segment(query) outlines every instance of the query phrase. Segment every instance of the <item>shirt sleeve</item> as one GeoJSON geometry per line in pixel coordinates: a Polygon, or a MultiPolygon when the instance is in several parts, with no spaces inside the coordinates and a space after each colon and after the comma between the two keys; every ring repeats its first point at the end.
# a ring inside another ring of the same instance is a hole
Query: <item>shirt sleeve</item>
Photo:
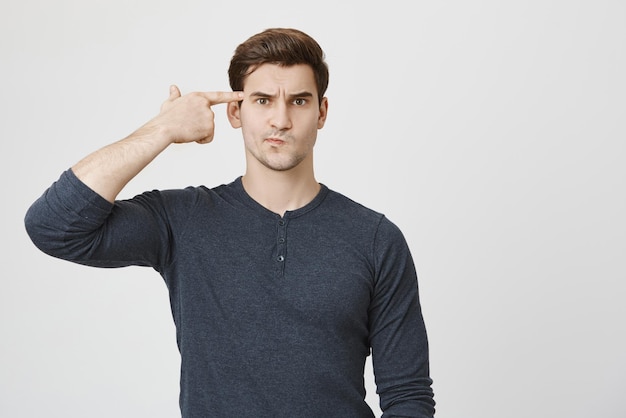
{"type": "Polygon", "coordinates": [[[133,265],[150,266],[156,268],[164,262],[168,253],[168,232],[164,225],[165,212],[157,203],[161,195],[156,193],[140,195],[132,199],[110,203],[92,190],[78,179],[71,170],[67,170],[29,208],[25,217],[26,231],[35,245],[46,254],[65,260],[96,267],[121,267],[133,265]]]}
{"type": "Polygon", "coordinates": [[[374,255],[376,272],[374,293],[370,307],[370,342],[372,349],[372,360],[376,383],[384,418],[399,417],[425,418],[434,416],[435,406],[429,367],[429,353],[426,330],[419,300],[417,276],[413,260],[404,237],[398,228],[384,216],[379,226],[374,244],[374,255]]]}

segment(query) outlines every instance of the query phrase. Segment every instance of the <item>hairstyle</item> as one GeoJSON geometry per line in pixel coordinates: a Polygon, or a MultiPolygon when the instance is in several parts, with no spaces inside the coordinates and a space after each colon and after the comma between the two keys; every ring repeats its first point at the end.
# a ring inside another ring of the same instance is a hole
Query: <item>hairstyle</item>
{"type": "Polygon", "coordinates": [[[316,82],[318,97],[320,104],[328,86],[329,78],[328,66],[325,61],[325,55],[319,44],[310,36],[299,30],[287,28],[270,28],[252,36],[237,47],[231,60],[228,72],[230,84],[233,91],[241,91],[246,77],[262,64],[268,63],[283,66],[290,66],[300,64],[308,65],[312,68],[316,82]]]}

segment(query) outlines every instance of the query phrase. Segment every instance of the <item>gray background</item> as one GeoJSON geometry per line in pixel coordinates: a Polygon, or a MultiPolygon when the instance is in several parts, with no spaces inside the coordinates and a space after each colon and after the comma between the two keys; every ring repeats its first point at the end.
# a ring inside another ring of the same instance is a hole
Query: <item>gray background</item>
{"type": "MultiPolygon", "coordinates": [[[[331,71],[329,120],[319,137],[316,155],[318,180],[389,217],[403,229],[417,261],[422,301],[432,349],[431,364],[439,417],[477,418],[528,417],[626,417],[625,267],[626,97],[626,3],[622,1],[392,1],[365,3],[360,1],[268,2],[3,0],[0,6],[1,160],[3,198],[0,309],[0,416],[9,417],[175,417],[178,413],[178,356],[166,289],[158,274],[145,267],[100,271],[53,259],[36,250],[23,231],[23,216],[28,206],[63,171],[88,152],[122,138],[156,114],[172,82],[184,91],[228,89],[226,69],[234,48],[247,37],[272,25],[298,27],[316,37],[326,51],[331,71]]],[[[120,197],[129,197],[146,189],[222,184],[243,172],[243,149],[239,131],[231,129],[220,106],[217,111],[217,138],[211,145],[172,146],[130,184],[120,197]]],[[[377,409],[372,377],[368,374],[368,399],[377,409]]]]}

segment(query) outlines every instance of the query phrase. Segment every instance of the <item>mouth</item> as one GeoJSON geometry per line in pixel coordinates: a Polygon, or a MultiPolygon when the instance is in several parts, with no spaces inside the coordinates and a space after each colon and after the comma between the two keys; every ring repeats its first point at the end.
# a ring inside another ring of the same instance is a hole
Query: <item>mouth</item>
{"type": "Polygon", "coordinates": [[[265,139],[266,142],[272,145],[279,146],[285,144],[285,141],[281,139],[272,137],[270,137],[265,139]]]}

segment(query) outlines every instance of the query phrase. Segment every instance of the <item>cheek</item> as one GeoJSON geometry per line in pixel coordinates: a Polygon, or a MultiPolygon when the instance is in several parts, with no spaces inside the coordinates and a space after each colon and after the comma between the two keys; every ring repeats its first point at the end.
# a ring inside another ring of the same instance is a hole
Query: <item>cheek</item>
{"type": "Polygon", "coordinates": [[[244,128],[249,132],[257,130],[263,126],[262,120],[263,120],[262,116],[256,113],[252,114],[249,112],[242,112],[240,115],[241,125],[242,123],[242,129],[244,128]]]}
{"type": "MultiPolygon", "coordinates": [[[[313,137],[314,138],[317,136],[319,128],[320,129],[321,129],[320,122],[319,120],[315,120],[310,122],[308,132],[309,130],[309,135],[313,137]]],[[[322,125],[323,127],[323,122],[322,125]]]]}
{"type": "Polygon", "coordinates": [[[246,117],[242,115],[240,119],[241,125],[242,134],[244,137],[244,139],[248,136],[253,129],[253,125],[250,122],[246,117]]]}
{"type": "Polygon", "coordinates": [[[258,142],[258,138],[262,137],[264,134],[263,130],[258,127],[250,121],[242,120],[241,132],[245,146],[248,148],[252,147],[256,147],[256,143],[258,142]]]}

